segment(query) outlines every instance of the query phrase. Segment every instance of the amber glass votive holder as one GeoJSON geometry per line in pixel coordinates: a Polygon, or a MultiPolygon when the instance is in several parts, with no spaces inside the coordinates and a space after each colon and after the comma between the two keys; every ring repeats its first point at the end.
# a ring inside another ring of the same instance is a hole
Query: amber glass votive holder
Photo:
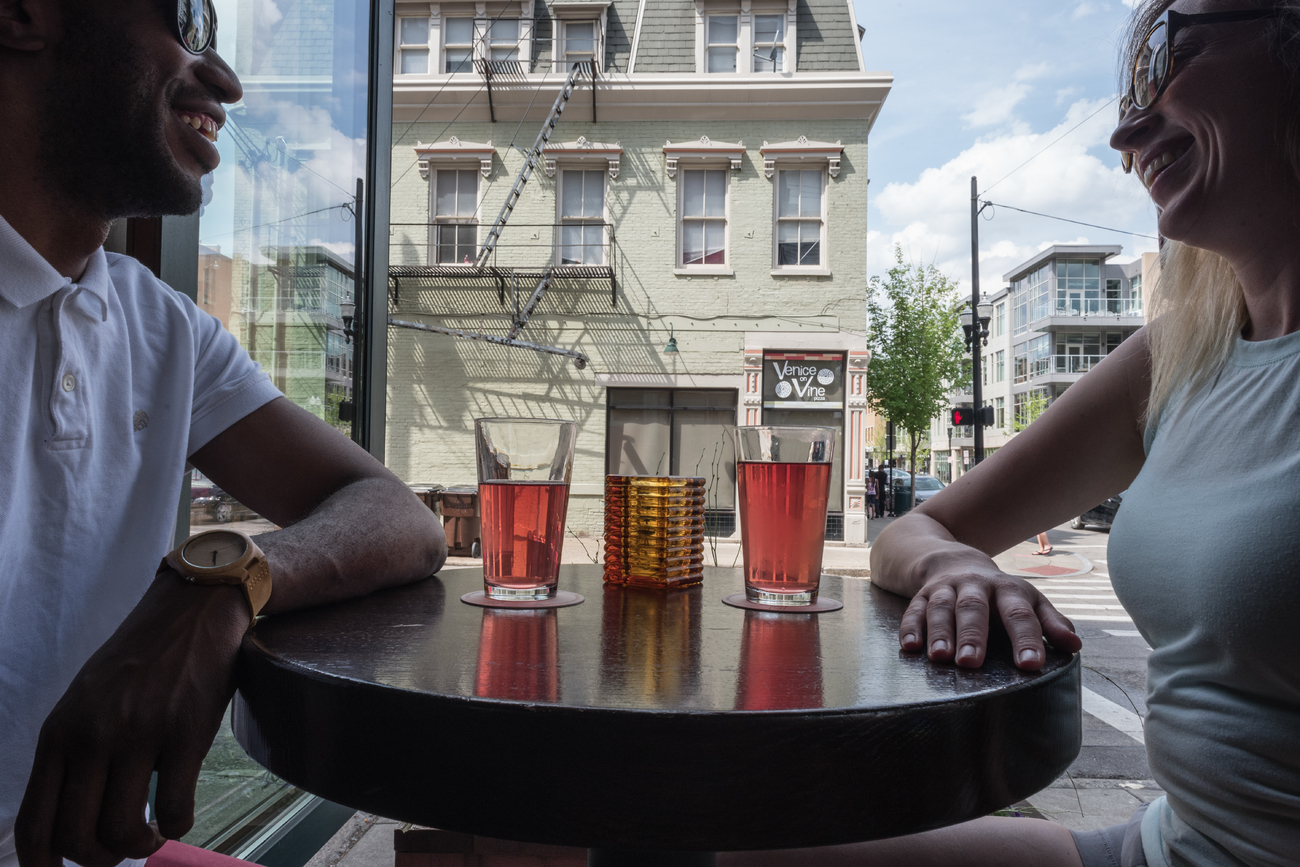
{"type": "Polygon", "coordinates": [[[689,586],[703,582],[705,479],[696,477],[677,477],[608,475],[606,479],[605,492],[604,579],[606,583],[665,588],[689,586]]]}

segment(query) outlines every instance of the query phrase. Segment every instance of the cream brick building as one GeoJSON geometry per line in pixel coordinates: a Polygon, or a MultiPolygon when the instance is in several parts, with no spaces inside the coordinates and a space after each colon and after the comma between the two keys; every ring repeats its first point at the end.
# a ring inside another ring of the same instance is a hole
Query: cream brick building
{"type": "Polygon", "coordinates": [[[546,352],[400,328],[390,328],[386,464],[410,483],[473,484],[473,418],[487,416],[570,418],[580,424],[569,529],[595,534],[601,527],[603,477],[608,470],[709,476],[712,522],[723,536],[736,527],[730,427],[764,420],[835,425],[843,434],[828,531],[852,544],[866,542],[863,484],[868,133],[891,87],[890,74],[866,72],[850,0],[796,0],[727,2],[542,0],[503,3],[397,3],[389,316],[408,323],[526,341],[546,352]],[[479,251],[574,61],[595,58],[596,75],[581,77],[492,254],[476,267],[479,251]]]}

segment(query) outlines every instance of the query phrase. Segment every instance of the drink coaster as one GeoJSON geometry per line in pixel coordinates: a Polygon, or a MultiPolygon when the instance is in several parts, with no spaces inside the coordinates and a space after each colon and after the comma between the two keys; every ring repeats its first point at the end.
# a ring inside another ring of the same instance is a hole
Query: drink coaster
{"type": "Polygon", "coordinates": [[[562,590],[558,591],[555,596],[548,599],[538,600],[500,600],[489,598],[484,590],[478,590],[466,594],[461,597],[462,602],[480,607],[510,609],[540,609],[570,607],[583,603],[586,599],[582,595],[562,590]]]}
{"type": "Polygon", "coordinates": [[[722,601],[727,605],[737,608],[760,611],[797,614],[807,614],[831,612],[839,610],[844,607],[842,602],[819,595],[817,601],[808,605],[769,605],[751,602],[746,597],[745,593],[741,592],[724,597],[722,601]]]}

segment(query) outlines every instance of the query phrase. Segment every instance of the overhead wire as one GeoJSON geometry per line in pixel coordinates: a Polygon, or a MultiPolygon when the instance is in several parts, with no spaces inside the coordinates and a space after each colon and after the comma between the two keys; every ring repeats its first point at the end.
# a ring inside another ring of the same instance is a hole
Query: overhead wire
{"type": "Polygon", "coordinates": [[[1080,221],[1048,214],[1032,211],[990,201],[985,200],[983,203],[995,208],[1002,208],[1026,214],[1073,224],[1154,240],[1160,240],[1155,236],[1080,221]]]}
{"type": "Polygon", "coordinates": [[[1108,106],[1115,102],[1118,96],[1113,97],[1074,126],[1061,135],[995,182],[984,189],[982,193],[986,193],[1027,165],[1039,156],[1093,118],[1108,106]]]}

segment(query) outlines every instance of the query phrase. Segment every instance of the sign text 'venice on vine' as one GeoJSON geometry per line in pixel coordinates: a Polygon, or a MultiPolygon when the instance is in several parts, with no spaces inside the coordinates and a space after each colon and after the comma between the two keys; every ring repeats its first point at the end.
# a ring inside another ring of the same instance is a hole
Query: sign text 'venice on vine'
{"type": "Polygon", "coordinates": [[[844,355],[839,353],[791,352],[769,352],[764,354],[763,379],[763,407],[773,409],[842,409],[844,405],[844,355]]]}

